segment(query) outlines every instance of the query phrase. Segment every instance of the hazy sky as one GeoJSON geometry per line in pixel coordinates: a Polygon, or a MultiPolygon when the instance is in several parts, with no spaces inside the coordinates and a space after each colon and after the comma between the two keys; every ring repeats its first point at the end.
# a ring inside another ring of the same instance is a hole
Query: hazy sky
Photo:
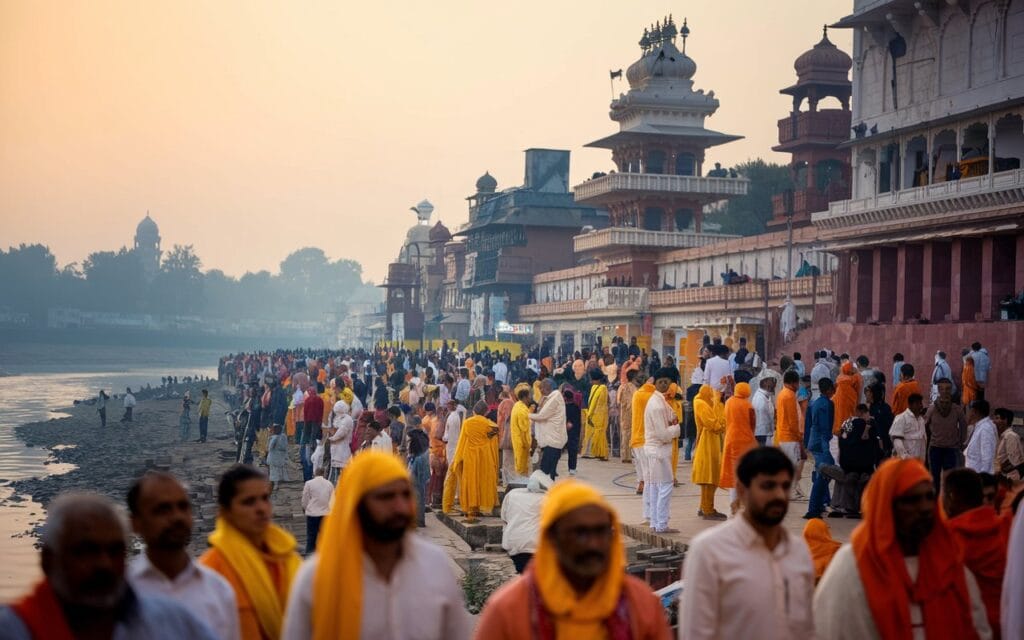
{"type": "MultiPolygon", "coordinates": [[[[359,260],[367,276],[380,282],[414,218],[408,207],[427,197],[436,207],[435,215],[451,227],[466,220],[466,198],[485,169],[496,177],[500,188],[522,184],[524,148],[541,147],[571,149],[573,185],[595,171],[611,169],[610,151],[582,147],[618,128],[608,117],[609,70],[627,67],[638,58],[642,28],[671,12],[680,25],[685,15],[692,31],[686,50],[698,65],[694,86],[715,92],[722,105],[707,127],[746,138],[710,151],[706,160],[730,165],[757,157],[782,162],[788,157],[770,151],[791,101],[777,91],[795,81],[792,61],[821,38],[821,25],[851,13],[852,0],[708,2],[521,0],[514,2],[437,1],[433,2],[65,0],[0,0],[0,248],[26,241],[48,243],[61,264],[81,260],[92,251],[130,245],[135,226],[148,209],[160,226],[164,246],[193,243],[205,266],[235,274],[276,267],[289,252],[301,246],[318,245],[332,257],[359,260]]],[[[829,37],[849,53],[851,33],[835,29],[829,37]]]]}

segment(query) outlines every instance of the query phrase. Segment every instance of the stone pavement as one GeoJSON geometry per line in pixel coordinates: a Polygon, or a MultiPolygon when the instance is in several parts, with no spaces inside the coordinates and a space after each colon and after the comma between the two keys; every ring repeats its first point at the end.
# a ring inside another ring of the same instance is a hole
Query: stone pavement
{"type": "MultiPolygon", "coordinates": [[[[635,494],[636,476],[632,464],[625,464],[617,458],[611,458],[606,462],[590,459],[579,459],[576,479],[594,485],[618,511],[625,533],[648,544],[682,547],[700,532],[719,523],[704,520],[696,515],[699,507],[700,488],[690,481],[691,463],[684,461],[681,454],[677,477],[682,484],[674,489],[671,501],[669,527],[679,529],[681,533],[652,536],[649,528],[642,524],[642,508],[641,497],[635,494]]],[[[790,532],[800,536],[806,523],[802,518],[807,508],[807,501],[791,502],[784,524],[790,532]]],[[[843,542],[849,541],[850,534],[860,521],[843,518],[825,518],[835,538],[843,542]]],[[[729,514],[729,490],[719,489],[715,496],[716,509],[722,513],[729,514]]],[[[805,466],[800,485],[805,494],[810,494],[810,473],[813,466],[809,461],[805,466]]],[[[566,456],[562,455],[557,472],[560,477],[568,477],[566,456]]]]}

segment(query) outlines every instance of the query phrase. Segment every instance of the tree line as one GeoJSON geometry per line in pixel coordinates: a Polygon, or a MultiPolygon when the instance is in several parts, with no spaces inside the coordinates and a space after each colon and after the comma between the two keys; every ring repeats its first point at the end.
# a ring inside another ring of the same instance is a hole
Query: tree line
{"type": "Polygon", "coordinates": [[[22,244],[0,252],[0,309],[29,314],[34,323],[45,323],[48,309],[62,307],[111,312],[206,316],[234,319],[267,318],[320,321],[324,312],[344,312],[348,300],[355,294],[374,285],[363,281],[361,263],[347,259],[330,260],[320,248],[306,247],[291,253],[280,263],[278,274],[267,271],[248,272],[238,279],[217,269],[202,271],[202,262],[191,245],[176,245],[163,255],[159,269],[150,280],[136,253],[124,247],[116,251],[92,252],[81,264],[73,263],[61,267],[48,247],[41,244],[22,244]]]}

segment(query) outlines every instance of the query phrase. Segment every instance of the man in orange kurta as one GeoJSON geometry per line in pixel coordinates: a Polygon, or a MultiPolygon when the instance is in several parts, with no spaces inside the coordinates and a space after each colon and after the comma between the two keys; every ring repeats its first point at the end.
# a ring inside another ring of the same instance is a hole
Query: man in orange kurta
{"type": "Polygon", "coordinates": [[[847,361],[842,364],[841,372],[837,379],[833,398],[834,408],[834,416],[833,433],[838,434],[844,421],[854,416],[860,395],[861,385],[861,376],[855,370],[851,362],[847,361]]]}
{"type": "Polygon", "coordinates": [[[731,507],[734,516],[739,509],[740,503],[735,490],[736,485],[735,468],[740,458],[749,450],[759,446],[754,434],[756,423],[755,412],[749,399],[751,394],[749,384],[744,382],[736,385],[733,396],[725,402],[725,433],[719,487],[730,489],[731,507]]]}
{"type": "Polygon", "coordinates": [[[588,485],[570,479],[561,481],[550,490],[541,508],[539,538],[536,553],[524,573],[503,586],[487,601],[473,637],[479,640],[517,640],[523,638],[631,638],[635,640],[671,640],[672,634],[661,604],[644,582],[625,573],[625,555],[616,513],[602,496],[588,485]]]}
{"type": "Polygon", "coordinates": [[[485,417],[487,407],[485,401],[479,401],[474,408],[474,415],[463,422],[454,456],[450,464],[444,487],[442,511],[447,514],[454,506],[454,497],[457,485],[461,508],[469,517],[468,521],[473,521],[480,514],[491,515],[498,502],[497,491],[498,464],[497,445],[498,428],[496,424],[485,417]]]}
{"type": "Polygon", "coordinates": [[[893,415],[898,416],[908,409],[908,401],[910,396],[915,394],[922,395],[918,382],[914,378],[915,373],[913,365],[908,364],[903,364],[900,370],[901,378],[893,393],[893,400],[891,404],[893,415]]]}

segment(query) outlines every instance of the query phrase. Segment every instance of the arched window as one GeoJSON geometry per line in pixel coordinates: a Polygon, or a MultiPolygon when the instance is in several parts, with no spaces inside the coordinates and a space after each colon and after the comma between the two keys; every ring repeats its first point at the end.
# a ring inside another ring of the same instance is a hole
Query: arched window
{"type": "Polygon", "coordinates": [[[661,174],[665,173],[665,154],[662,150],[655,149],[648,150],[646,166],[646,173],[657,174],[661,174]]]}

